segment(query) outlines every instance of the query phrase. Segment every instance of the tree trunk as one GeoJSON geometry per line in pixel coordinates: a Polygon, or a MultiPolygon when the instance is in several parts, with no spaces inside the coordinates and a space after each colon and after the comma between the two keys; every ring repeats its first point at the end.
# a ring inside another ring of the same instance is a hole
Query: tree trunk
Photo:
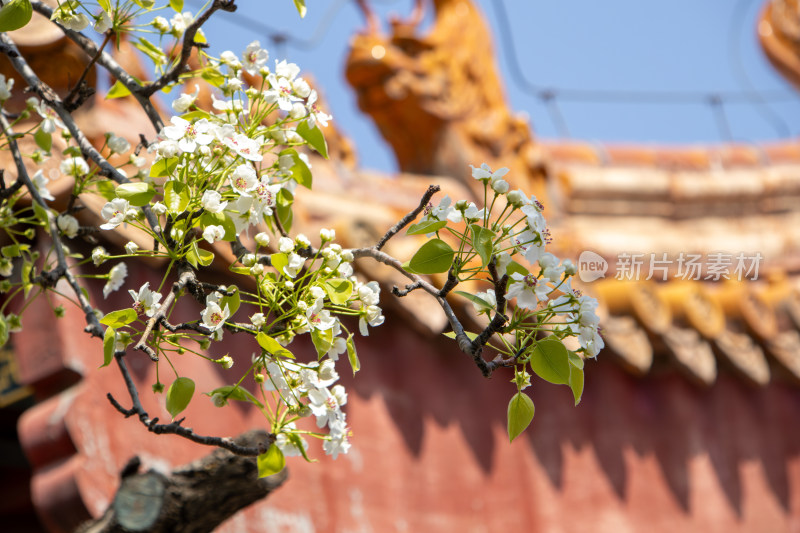
{"type": "MultiPolygon", "coordinates": [[[[258,479],[256,458],[237,456],[226,450],[218,449],[209,455],[189,464],[176,468],[169,476],[153,471],[138,474],[139,459],[134,457],[123,471],[121,485],[110,507],[99,519],[84,524],[78,529],[78,533],[128,533],[132,532],[195,533],[209,532],[236,512],[265,497],[280,486],[289,477],[286,469],[275,475],[258,479]]],[[[251,445],[264,441],[267,433],[252,430],[236,439],[240,444],[251,445]]]]}

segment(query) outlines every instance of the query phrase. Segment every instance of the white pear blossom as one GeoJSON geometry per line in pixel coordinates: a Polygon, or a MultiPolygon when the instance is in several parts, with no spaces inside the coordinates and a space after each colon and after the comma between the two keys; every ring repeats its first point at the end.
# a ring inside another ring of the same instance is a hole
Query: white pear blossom
{"type": "Polygon", "coordinates": [[[79,229],[79,225],[78,220],[74,217],[68,214],[62,214],[57,217],[56,222],[59,229],[63,234],[69,238],[74,238],[77,234],[79,229]]]}
{"type": "Polygon", "coordinates": [[[108,253],[103,247],[99,246],[93,249],[91,255],[92,261],[95,266],[99,266],[105,262],[108,258],[108,253]]]}
{"type": "Polygon", "coordinates": [[[254,239],[257,244],[262,247],[267,247],[270,242],[270,235],[264,232],[260,232],[255,235],[254,239]]]}
{"type": "Polygon", "coordinates": [[[55,199],[47,188],[48,180],[44,175],[40,168],[34,175],[32,179],[33,184],[39,195],[43,200],[49,200],[51,201],[55,199]]]}
{"type": "Polygon", "coordinates": [[[264,98],[269,103],[276,103],[281,110],[287,112],[291,112],[294,102],[300,101],[300,98],[294,94],[290,80],[284,77],[279,77],[273,74],[269,74],[268,79],[271,88],[264,92],[264,98]]]}
{"type": "Polygon", "coordinates": [[[107,202],[101,210],[101,215],[107,222],[101,225],[100,228],[106,230],[114,229],[125,221],[129,217],[135,216],[136,212],[135,209],[132,209],[128,201],[121,198],[116,198],[108,202],[107,202]]]}
{"type": "Polygon", "coordinates": [[[111,18],[107,12],[103,10],[99,14],[95,16],[95,20],[94,29],[100,33],[104,33],[109,30],[113,26],[113,22],[111,18]]]}
{"type": "Polygon", "coordinates": [[[553,253],[545,252],[538,260],[541,270],[542,277],[549,279],[554,282],[558,282],[565,270],[565,266],[559,266],[559,260],[553,253]]]}
{"type": "Polygon", "coordinates": [[[9,277],[13,272],[13,262],[8,258],[4,257],[0,257],[0,276],[9,277]]]}
{"type": "Polygon", "coordinates": [[[128,272],[127,265],[124,263],[117,263],[109,272],[109,278],[103,289],[103,294],[105,299],[112,292],[118,290],[123,284],[128,272]]]}
{"type": "Polygon", "coordinates": [[[544,242],[538,234],[534,233],[528,229],[526,229],[510,238],[511,243],[515,247],[517,251],[521,253],[529,263],[534,264],[541,258],[544,252],[544,242]]]}
{"type": "Polygon", "coordinates": [[[170,32],[170,26],[169,22],[165,18],[161,16],[156,16],[151,23],[151,24],[155,29],[162,33],[166,33],[170,32]]]}
{"type": "Polygon", "coordinates": [[[252,166],[245,164],[239,164],[233,171],[230,176],[230,183],[235,190],[241,194],[250,192],[254,190],[259,181],[256,173],[252,166]]]}
{"type": "Polygon", "coordinates": [[[245,159],[257,162],[262,161],[263,157],[260,152],[262,143],[255,139],[252,139],[246,135],[240,133],[236,133],[232,136],[223,138],[222,140],[223,144],[245,159]]]}
{"type": "Polygon", "coordinates": [[[497,304],[495,291],[493,289],[489,289],[485,292],[479,292],[474,296],[476,296],[488,304],[488,306],[483,304],[479,302],[472,301],[472,303],[476,313],[488,313],[492,310],[496,308],[497,304]]]}
{"type": "Polygon", "coordinates": [[[203,233],[203,237],[208,243],[212,244],[217,241],[223,239],[225,234],[225,229],[220,225],[209,225],[204,229],[203,233]]]}
{"type": "Polygon", "coordinates": [[[195,84],[195,89],[193,93],[184,93],[172,102],[171,106],[176,112],[180,113],[184,113],[189,110],[196,100],[199,94],[199,85],[195,84]]]}
{"type": "Polygon", "coordinates": [[[322,428],[345,417],[340,408],[347,403],[347,395],[343,385],[336,385],[331,389],[324,388],[310,390],[308,393],[309,401],[309,407],[312,413],[316,418],[317,427],[322,428]]]}
{"type": "Polygon", "coordinates": [[[283,269],[284,274],[291,278],[295,278],[305,262],[305,259],[301,256],[294,253],[290,253],[288,259],[288,263],[283,269]]]}
{"type": "Polygon", "coordinates": [[[228,203],[229,202],[222,202],[222,196],[217,190],[205,190],[201,199],[201,205],[207,212],[214,213],[220,213],[224,210],[228,203]]]}
{"type": "Polygon", "coordinates": [[[3,102],[11,97],[11,91],[15,82],[14,78],[9,78],[7,81],[4,75],[0,74],[0,102],[3,102]]]}
{"type": "Polygon", "coordinates": [[[162,133],[168,140],[177,141],[179,147],[183,152],[194,153],[198,146],[203,146],[207,145],[213,140],[213,136],[209,132],[211,125],[206,118],[202,118],[193,123],[174,115],[171,119],[172,125],[163,127],[162,133]]]}
{"type": "Polygon", "coordinates": [[[252,315],[250,318],[251,323],[257,328],[261,328],[265,323],[266,322],[264,314],[259,312],[252,315]]]}
{"type": "Polygon", "coordinates": [[[363,309],[359,321],[359,330],[362,336],[369,336],[367,325],[375,327],[384,323],[384,317],[380,308],[374,305],[370,305],[363,309]]]}
{"type": "Polygon", "coordinates": [[[115,135],[111,135],[108,140],[107,143],[108,146],[113,152],[122,154],[128,152],[131,147],[130,143],[125,138],[115,135]]]}
{"type": "Polygon", "coordinates": [[[289,81],[294,81],[301,69],[294,63],[289,63],[285,60],[281,60],[280,62],[276,61],[275,75],[281,78],[285,78],[289,81]]]}
{"type": "Polygon", "coordinates": [[[367,283],[359,285],[357,291],[360,301],[367,306],[375,306],[379,303],[380,295],[380,286],[377,281],[371,281],[367,283]]]}
{"type": "Polygon", "coordinates": [[[553,290],[531,274],[525,275],[516,272],[511,274],[511,281],[508,286],[507,295],[508,300],[517,297],[517,304],[519,307],[533,310],[538,306],[538,301],[547,301],[547,295],[553,290]]]}
{"type": "Polygon", "coordinates": [[[158,309],[162,295],[160,293],[150,290],[149,286],[149,282],[145,282],[140,288],[138,292],[129,289],[128,291],[134,301],[133,308],[139,315],[144,314],[148,317],[152,317],[158,309]]]}
{"type": "Polygon", "coordinates": [[[328,127],[328,121],[332,120],[332,116],[322,111],[317,104],[318,96],[316,90],[312,90],[309,96],[308,95],[307,106],[309,115],[308,119],[309,126],[313,128],[317,123],[324,127],[328,127]]]}
{"type": "Polygon", "coordinates": [[[323,449],[327,455],[331,455],[333,459],[337,458],[339,453],[346,454],[349,450],[351,446],[347,439],[347,429],[344,420],[338,420],[328,426],[330,427],[330,439],[323,442],[323,449]]]}
{"type": "Polygon", "coordinates": [[[493,172],[489,166],[485,162],[478,168],[471,165],[472,171],[472,177],[478,180],[491,180],[492,182],[505,176],[509,171],[509,169],[504,167],[493,172]]]}
{"type": "Polygon", "coordinates": [[[420,222],[425,222],[431,220],[448,220],[454,223],[460,223],[462,220],[462,216],[461,212],[451,205],[452,201],[450,197],[446,194],[440,201],[438,206],[430,206],[424,211],[426,211],[420,222]]]}
{"type": "Polygon", "coordinates": [[[89,173],[89,167],[85,160],[81,157],[66,157],[60,164],[60,170],[62,174],[78,177],[82,177],[89,173]]]}
{"type": "Polygon", "coordinates": [[[189,25],[193,22],[194,18],[191,12],[185,12],[183,13],[176,13],[170,21],[172,26],[171,32],[174,36],[179,37],[184,33],[188,25],[189,25]]]}
{"type": "Polygon", "coordinates": [[[226,304],[224,308],[220,307],[217,301],[207,298],[207,307],[201,312],[202,323],[206,328],[212,332],[218,331],[224,324],[224,323],[230,316],[228,305],[226,304]]]}
{"type": "Polygon", "coordinates": [[[290,430],[296,429],[296,426],[293,422],[284,426],[284,431],[277,434],[275,441],[276,446],[279,448],[285,457],[301,456],[302,452],[296,443],[299,442],[304,451],[308,448],[308,444],[305,439],[290,430]],[[291,432],[293,437],[288,436],[291,432]]]}
{"type": "Polygon", "coordinates": [[[287,237],[281,237],[278,244],[279,246],[279,251],[282,253],[288,253],[294,251],[294,241],[287,237]]]}
{"type": "Polygon", "coordinates": [[[243,59],[242,63],[245,71],[252,75],[256,75],[261,68],[265,66],[269,56],[268,51],[262,48],[259,41],[255,40],[248,45],[243,53],[242,59],[243,59]]]}
{"type": "Polygon", "coordinates": [[[42,131],[46,133],[54,133],[57,128],[66,129],[66,126],[55,111],[42,101],[40,101],[34,106],[37,112],[43,119],[41,126],[42,131]]]}

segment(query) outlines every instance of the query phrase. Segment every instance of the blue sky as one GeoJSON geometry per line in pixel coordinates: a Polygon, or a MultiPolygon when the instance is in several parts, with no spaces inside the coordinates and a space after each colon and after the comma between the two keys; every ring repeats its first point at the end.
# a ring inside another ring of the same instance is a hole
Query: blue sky
{"type": "MultiPolygon", "coordinates": [[[[570,138],[590,141],[676,144],[717,143],[731,139],[742,142],[759,142],[800,135],[800,96],[772,69],[758,46],[755,21],[762,4],[761,0],[672,0],[668,2],[637,2],[630,0],[576,0],[568,2],[481,0],[476,2],[487,16],[495,38],[494,45],[512,109],[529,115],[536,136],[545,139],[570,138]],[[754,90],[765,96],[765,103],[731,101],[730,95],[754,90]],[[552,112],[540,98],[541,89],[556,89],[557,114],[552,112]],[[714,94],[722,94],[724,115],[707,103],[714,94]]],[[[395,170],[393,157],[369,119],[360,113],[343,75],[348,39],[365,24],[353,0],[307,1],[309,12],[305,19],[299,19],[291,0],[240,0],[237,14],[220,13],[206,31],[214,53],[227,49],[240,53],[250,41],[257,39],[270,51],[271,59],[286,58],[313,74],[323,91],[337,125],[355,141],[362,166],[387,171],[395,170]],[[273,40],[276,32],[289,37],[285,43],[276,45],[273,40]],[[268,3],[271,15],[264,13],[268,3]]],[[[381,15],[409,13],[413,0],[372,0],[373,7],[381,15]]],[[[196,12],[201,3],[195,0],[187,0],[185,8],[196,12]]]]}

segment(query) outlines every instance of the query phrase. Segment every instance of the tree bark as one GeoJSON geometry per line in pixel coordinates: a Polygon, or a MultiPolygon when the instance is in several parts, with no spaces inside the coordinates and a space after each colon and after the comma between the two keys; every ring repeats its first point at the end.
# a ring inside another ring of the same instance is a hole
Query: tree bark
{"type": "MultiPolygon", "coordinates": [[[[137,473],[139,463],[138,458],[133,458],[122,472],[122,481],[114,500],[103,516],[94,521],[85,523],[77,531],[81,533],[128,533],[133,532],[176,533],[196,533],[209,532],[236,512],[265,497],[283,484],[288,477],[286,468],[276,475],[258,479],[256,457],[237,456],[226,450],[218,449],[208,456],[173,470],[169,476],[153,471],[137,473]]],[[[264,431],[251,431],[240,436],[236,441],[243,445],[254,445],[268,437],[264,431]]]]}

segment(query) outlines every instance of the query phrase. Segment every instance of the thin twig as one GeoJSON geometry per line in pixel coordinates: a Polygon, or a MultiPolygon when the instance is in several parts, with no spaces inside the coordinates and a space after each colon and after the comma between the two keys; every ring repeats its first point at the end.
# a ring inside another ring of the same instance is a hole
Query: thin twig
{"type": "Polygon", "coordinates": [[[237,7],[234,0],[214,0],[213,4],[190,24],[186,28],[183,38],[180,57],[178,61],[169,72],[166,73],[156,80],[138,89],[141,92],[142,96],[149,97],[166,86],[178,80],[179,76],[184,73],[194,47],[199,47],[202,45],[194,41],[194,37],[203,24],[208,20],[213,13],[219,10],[230,12],[236,11],[237,7]]]}
{"type": "Polygon", "coordinates": [[[435,193],[440,191],[440,187],[437,185],[430,185],[427,190],[423,195],[419,204],[416,208],[404,216],[400,221],[387,231],[385,235],[378,241],[374,248],[379,251],[385,244],[388,240],[399,232],[403,228],[416,218],[426,207],[435,193]]]}
{"type": "Polygon", "coordinates": [[[69,270],[67,261],[64,252],[55,218],[29,177],[13,131],[5,116],[0,113],[0,123],[3,129],[3,134],[7,137],[18,173],[18,180],[25,185],[34,201],[46,210],[50,233],[53,240],[58,268],[54,270],[59,276],[65,278],[75,294],[81,308],[84,312],[87,325],[85,331],[96,337],[103,337],[104,331],[94,310],[76,279],[69,270]]]}
{"type": "MultiPolygon", "coordinates": [[[[142,108],[156,131],[160,131],[164,124],[155,106],[149,98],[140,93],[142,86],[124,68],[117,63],[111,55],[98,49],[97,44],[81,33],[66,28],[59,24],[54,22],[65,35],[83,49],[85,53],[91,57],[97,57],[97,62],[108,71],[129,90],[142,108]]],[[[34,11],[51,20],[54,9],[39,0],[32,0],[31,4],[34,11]]]]}
{"type": "Polygon", "coordinates": [[[126,409],[109,393],[107,397],[112,405],[127,418],[136,415],[144,426],[151,432],[157,434],[175,434],[200,444],[220,447],[228,450],[237,455],[248,456],[255,456],[266,452],[275,439],[275,434],[269,434],[267,441],[261,443],[257,446],[243,446],[238,444],[230,438],[216,437],[199,435],[190,428],[183,427],[181,423],[183,419],[167,424],[158,424],[158,418],[152,419],[143,407],[139,398],[138,390],[129,371],[122,355],[116,352],[115,359],[125,382],[126,387],[133,403],[131,409],[126,409]]]}

